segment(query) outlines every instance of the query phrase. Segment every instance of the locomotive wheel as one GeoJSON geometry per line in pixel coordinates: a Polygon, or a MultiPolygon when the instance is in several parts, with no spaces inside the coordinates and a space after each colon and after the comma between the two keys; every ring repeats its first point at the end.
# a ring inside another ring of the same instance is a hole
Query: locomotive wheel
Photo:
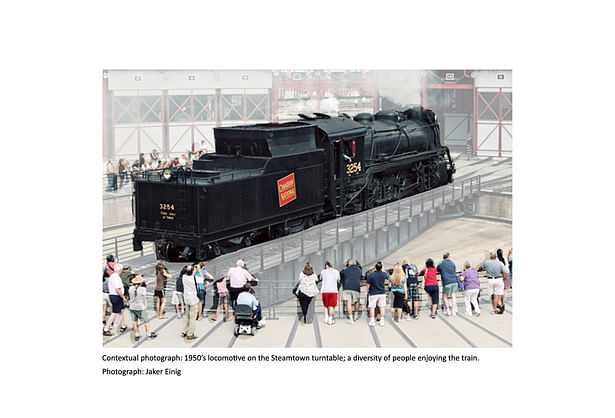
{"type": "Polygon", "coordinates": [[[281,225],[276,225],[269,228],[269,235],[270,239],[276,239],[281,237],[285,235],[284,231],[284,227],[281,225]]]}
{"type": "Polygon", "coordinates": [[[367,197],[366,201],[367,209],[373,208],[379,205],[381,201],[384,188],[382,182],[378,177],[372,176],[369,180],[367,193],[367,197]]]}
{"type": "Polygon", "coordinates": [[[308,216],[310,217],[305,218],[303,225],[304,229],[306,229],[311,228],[314,224],[314,220],[312,216],[308,216]]]}
{"type": "Polygon", "coordinates": [[[418,183],[418,188],[417,193],[420,193],[428,189],[428,185],[425,183],[427,183],[425,179],[424,167],[422,163],[418,162],[414,165],[413,169],[416,179],[417,177],[418,183]]]}
{"type": "Polygon", "coordinates": [[[170,243],[166,243],[168,244],[164,247],[162,254],[169,262],[176,262],[180,261],[179,255],[180,257],[181,249],[178,247],[176,247],[170,243]]]}
{"type": "Polygon", "coordinates": [[[440,174],[438,170],[438,167],[436,163],[433,163],[431,167],[431,174],[430,179],[432,188],[438,187],[440,183],[440,174]]]}
{"type": "Polygon", "coordinates": [[[435,163],[431,163],[430,165],[426,167],[426,178],[427,188],[430,189],[437,187],[440,181],[440,177],[439,173],[437,169],[437,164],[435,163]]]}
{"type": "Polygon", "coordinates": [[[395,175],[391,174],[386,177],[384,184],[384,197],[386,201],[394,201],[399,199],[400,193],[399,183],[395,175]]]}
{"type": "Polygon", "coordinates": [[[157,241],[155,244],[155,252],[156,258],[157,260],[161,260],[168,261],[167,257],[166,244],[161,241],[157,241]]]}
{"type": "Polygon", "coordinates": [[[410,175],[409,171],[405,170],[398,173],[398,182],[400,190],[400,198],[408,195],[408,187],[410,183],[410,175]]]}
{"type": "Polygon", "coordinates": [[[251,246],[252,244],[251,238],[247,235],[243,237],[240,244],[240,247],[243,248],[251,246]]]}
{"type": "Polygon", "coordinates": [[[212,258],[220,256],[222,254],[222,250],[220,246],[217,242],[215,242],[211,244],[211,252],[212,258]]]}
{"type": "Polygon", "coordinates": [[[197,260],[205,260],[209,258],[208,255],[209,255],[205,244],[198,249],[197,256],[197,260]]]}

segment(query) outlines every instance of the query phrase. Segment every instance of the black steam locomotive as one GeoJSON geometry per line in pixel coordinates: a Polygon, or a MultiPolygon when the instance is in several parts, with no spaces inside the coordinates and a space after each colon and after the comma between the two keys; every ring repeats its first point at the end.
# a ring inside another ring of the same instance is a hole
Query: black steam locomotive
{"type": "Polygon", "coordinates": [[[193,163],[193,168],[173,168],[152,172],[135,182],[134,197],[135,226],[133,244],[134,251],[141,250],[143,240],[156,242],[157,257],[170,260],[189,259],[204,260],[240,248],[302,230],[325,220],[362,211],[449,183],[455,170],[448,148],[440,144],[439,128],[434,111],[417,107],[401,111],[380,111],[374,115],[362,113],[352,118],[342,113],[338,118],[315,112],[313,116],[300,115],[300,120],[287,123],[214,128],[216,153],[204,155],[193,163]]]}

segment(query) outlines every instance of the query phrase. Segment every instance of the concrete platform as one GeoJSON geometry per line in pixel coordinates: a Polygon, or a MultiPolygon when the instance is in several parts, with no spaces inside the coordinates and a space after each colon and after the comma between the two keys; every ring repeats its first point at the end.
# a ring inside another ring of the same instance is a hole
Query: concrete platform
{"type": "MultiPolygon", "coordinates": [[[[193,341],[188,341],[181,337],[181,321],[175,314],[164,320],[156,318],[150,321],[150,329],[158,333],[158,338],[150,340],[146,338],[136,343],[131,328],[122,334],[115,328],[113,337],[103,337],[103,347],[142,348],[159,348],[163,347],[184,348],[206,348],[210,347],[223,348],[284,348],[332,348],[336,347],[357,348],[371,348],[388,347],[392,348],[455,347],[512,347],[512,294],[508,294],[507,312],[501,315],[490,315],[488,301],[483,297],[480,317],[463,315],[463,303],[458,304],[460,312],[457,316],[446,316],[440,311],[435,319],[430,319],[428,308],[421,308],[418,320],[403,320],[394,323],[387,308],[385,326],[368,327],[367,314],[351,324],[336,314],[336,324],[328,325],[324,323],[322,309],[318,307],[316,321],[306,325],[294,314],[283,312],[272,318],[267,319],[264,327],[256,331],[256,336],[241,335],[236,338],[233,333],[233,321],[223,322],[206,319],[197,322],[195,334],[198,338],[193,341]]],[[[146,335],[142,324],[139,325],[140,335],[146,335]]],[[[127,313],[125,319],[130,321],[127,313]]]]}

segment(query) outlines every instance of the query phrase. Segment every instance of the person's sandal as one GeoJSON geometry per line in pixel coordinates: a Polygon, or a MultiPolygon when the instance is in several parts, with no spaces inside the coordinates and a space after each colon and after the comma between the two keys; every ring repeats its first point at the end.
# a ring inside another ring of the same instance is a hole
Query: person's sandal
{"type": "Polygon", "coordinates": [[[141,337],[142,336],[135,336],[135,342],[136,342],[140,341],[141,337]]]}
{"type": "Polygon", "coordinates": [[[112,333],[109,331],[107,331],[103,330],[103,336],[112,336],[112,333]]]}
{"type": "Polygon", "coordinates": [[[120,333],[123,333],[129,328],[125,326],[126,327],[121,327],[120,329],[120,333]]]}

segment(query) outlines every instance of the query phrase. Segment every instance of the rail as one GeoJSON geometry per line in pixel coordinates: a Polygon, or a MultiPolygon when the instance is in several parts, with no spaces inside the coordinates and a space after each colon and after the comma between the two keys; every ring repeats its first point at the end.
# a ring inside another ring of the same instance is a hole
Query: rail
{"type": "MultiPolygon", "coordinates": [[[[298,280],[296,273],[292,279],[279,280],[275,282],[271,281],[263,283],[261,282],[252,288],[255,295],[262,305],[263,316],[267,319],[277,319],[281,316],[298,315],[301,311],[297,298],[291,293],[298,280]],[[277,294],[281,296],[273,302],[273,295],[277,294]]],[[[217,301],[213,285],[209,283],[206,293],[204,309],[208,314],[212,314],[216,311],[217,301]]],[[[166,296],[165,308],[167,313],[175,311],[171,296],[175,288],[175,281],[177,273],[166,282],[165,291],[166,296]]],[[[489,299],[484,299],[488,294],[487,282],[485,272],[480,272],[479,276],[481,304],[490,304],[489,299]]],[[[346,318],[346,303],[342,301],[342,287],[338,292],[338,303],[335,316],[338,320],[346,318]]],[[[365,292],[365,278],[362,278],[360,296],[360,315],[366,314],[367,308],[367,296],[365,292]]],[[[423,287],[420,287],[418,301],[420,309],[430,311],[429,298],[423,287]]],[[[310,309],[319,314],[325,311],[320,293],[314,297],[310,309]]],[[[390,288],[386,291],[387,303],[386,313],[390,315],[392,303],[390,288]]],[[[458,291],[457,306],[463,305],[463,291],[458,291]]],[[[446,311],[442,296],[440,299],[439,310],[446,311]]],[[[442,294],[442,286],[439,274],[437,275],[440,295],[442,294]]],[[[153,297],[153,289],[148,287],[148,296],[153,297]]],[[[232,313],[232,307],[229,302],[229,309],[232,313]]],[[[223,309],[221,313],[223,317],[223,309]]]]}
{"type": "MultiPolygon", "coordinates": [[[[271,282],[264,286],[261,284],[255,293],[258,300],[265,299],[267,295],[271,295],[274,291],[273,287],[275,286],[275,290],[281,291],[286,297],[274,303],[267,304],[263,304],[263,314],[267,313],[267,319],[275,319],[280,315],[297,314],[301,312],[298,301],[296,304],[291,303],[297,299],[291,291],[298,282],[297,278],[290,280],[279,281],[275,283],[271,282]]],[[[346,314],[346,303],[342,301],[342,296],[343,288],[338,289],[338,303],[336,309],[336,319],[344,319],[346,314]]],[[[421,283],[419,290],[419,295],[418,299],[419,307],[429,306],[429,298],[422,285],[424,279],[421,275],[419,282],[421,283]]],[[[360,295],[360,311],[363,312],[367,310],[367,296],[365,290],[365,278],[362,277],[360,295]]],[[[479,294],[482,296],[488,295],[487,279],[484,271],[479,273],[479,294]]],[[[324,312],[324,306],[319,292],[313,299],[314,308],[319,312],[324,312]]],[[[392,295],[389,287],[386,291],[387,303],[387,307],[386,311],[390,314],[392,303],[392,295]]],[[[442,297],[440,297],[439,309],[445,312],[446,308],[442,297]]],[[[439,289],[439,294],[442,295],[442,285],[439,273],[437,277],[439,289]]],[[[457,304],[463,303],[463,299],[457,299],[457,304]]],[[[463,291],[459,290],[457,294],[463,294],[463,291]]],[[[482,303],[486,302],[483,298],[482,303]]]]}
{"type": "Polygon", "coordinates": [[[111,254],[115,255],[116,261],[120,263],[125,263],[129,261],[137,259],[141,257],[150,256],[155,254],[154,248],[154,244],[150,245],[144,245],[142,250],[134,252],[132,243],[133,233],[128,233],[104,239],[103,240],[103,261],[105,260],[107,255],[111,254]]]}
{"type": "MultiPolygon", "coordinates": [[[[261,168],[247,170],[211,171],[210,175],[204,176],[204,170],[196,171],[189,167],[182,168],[178,167],[174,169],[174,177],[168,181],[176,184],[180,182],[185,182],[189,184],[214,183],[232,181],[239,179],[261,176],[263,171],[261,168]]],[[[167,182],[163,177],[163,173],[167,168],[161,168],[137,172],[132,175],[128,172],[123,179],[117,174],[115,180],[110,180],[109,175],[105,174],[102,182],[103,192],[112,193],[115,195],[126,194],[126,190],[132,193],[133,186],[136,179],[145,179],[149,181],[154,181],[167,182]],[[125,188],[128,184],[132,187],[125,188]],[[112,185],[115,181],[115,186],[112,185]]]]}

